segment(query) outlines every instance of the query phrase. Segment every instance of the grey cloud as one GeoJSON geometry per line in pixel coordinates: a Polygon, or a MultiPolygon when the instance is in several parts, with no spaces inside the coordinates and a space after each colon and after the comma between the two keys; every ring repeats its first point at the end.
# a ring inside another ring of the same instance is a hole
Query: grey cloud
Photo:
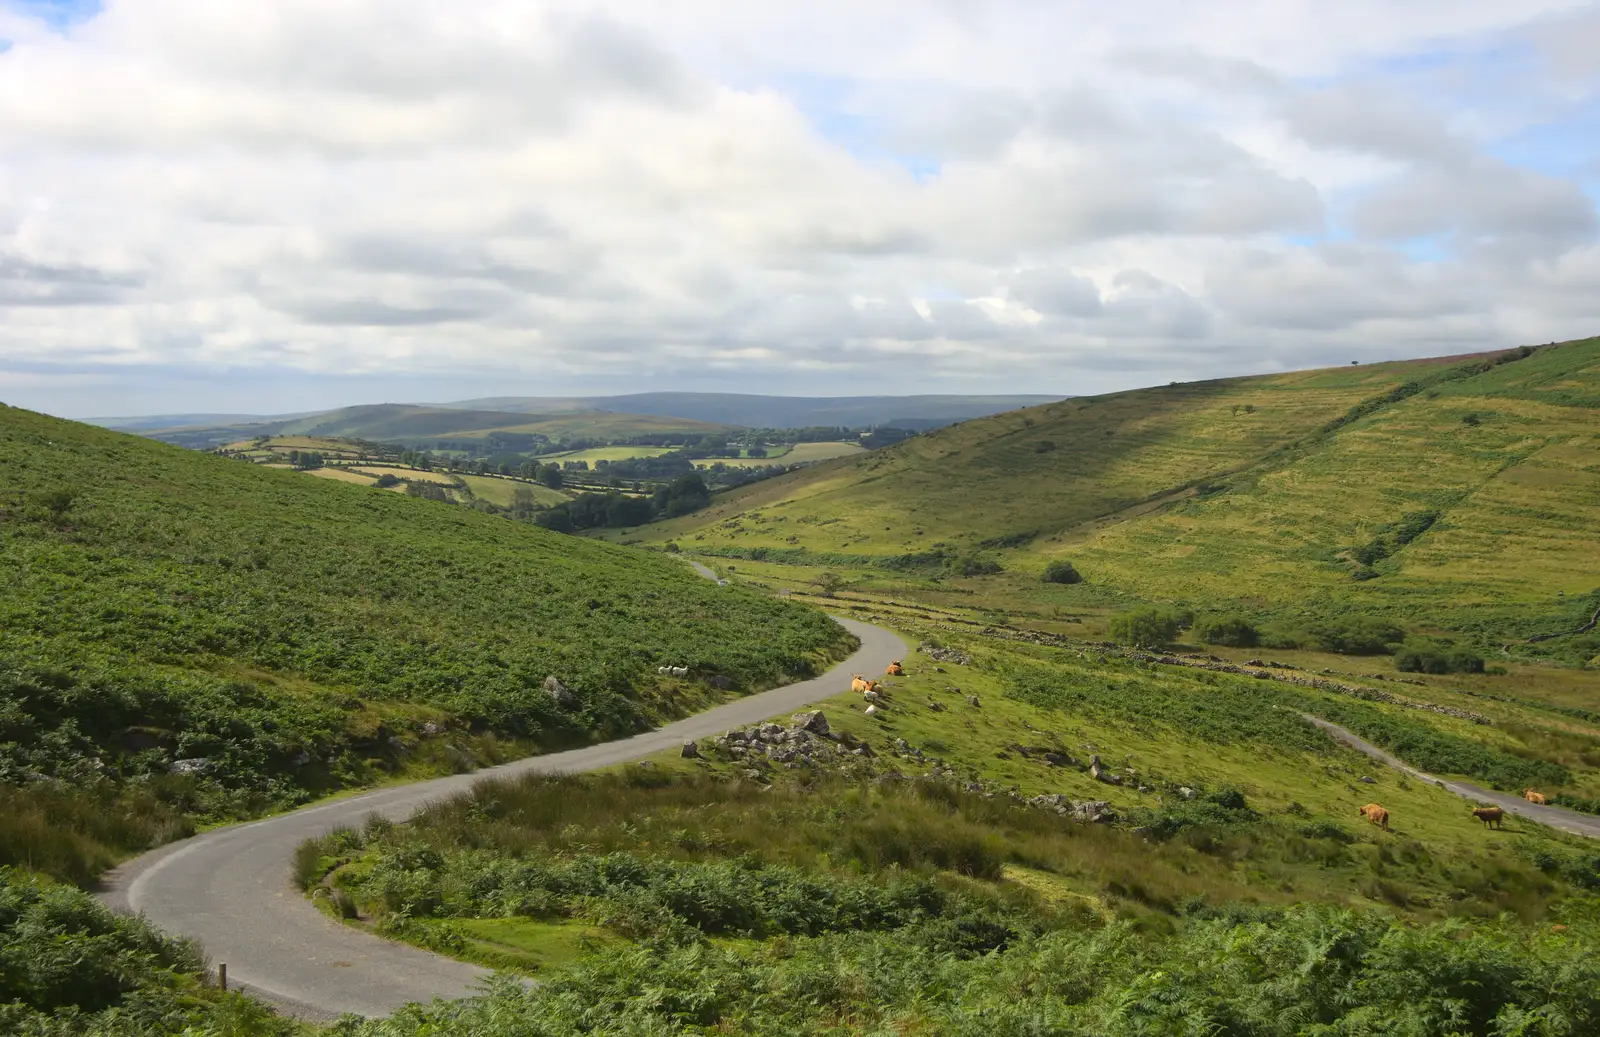
{"type": "Polygon", "coordinates": [[[1130,269],[1119,272],[1113,279],[1112,290],[1105,299],[1103,313],[1095,325],[1107,333],[1134,338],[1177,339],[1196,339],[1204,337],[1211,328],[1211,313],[1197,300],[1179,286],[1141,269],[1130,269]]]}
{"type": "Polygon", "coordinates": [[[1471,150],[1453,134],[1440,115],[1422,108],[1384,86],[1352,84],[1301,93],[1284,103],[1280,113],[1287,127],[1304,141],[1316,147],[1357,151],[1408,161],[1459,162],[1470,158],[1471,150]]]}
{"type": "Polygon", "coordinates": [[[1435,235],[1448,236],[1458,248],[1478,251],[1495,258],[1512,261],[1551,256],[1596,239],[1597,222],[1594,204],[1577,184],[1484,158],[1458,169],[1416,169],[1380,187],[1354,206],[1350,214],[1352,226],[1360,233],[1388,241],[1435,235]]]}
{"type": "Polygon", "coordinates": [[[1426,321],[1434,318],[1482,311],[1488,300],[1474,290],[1472,277],[1465,270],[1454,267],[1426,276],[1411,268],[1403,254],[1380,247],[1339,245],[1280,253],[1253,251],[1241,255],[1236,263],[1216,265],[1207,278],[1208,297],[1224,314],[1252,327],[1331,332],[1376,320],[1426,321]]]}
{"type": "Polygon", "coordinates": [[[1119,57],[1119,64],[1124,68],[1153,77],[1173,79],[1222,93],[1268,96],[1276,96],[1287,90],[1287,85],[1279,74],[1254,61],[1210,55],[1188,50],[1134,49],[1125,50],[1119,57]]]}
{"type": "Polygon", "coordinates": [[[53,307],[58,306],[107,305],[124,300],[129,289],[137,288],[142,282],[135,276],[82,266],[39,263],[14,254],[0,253],[0,305],[53,307]]]}
{"type": "Polygon", "coordinates": [[[1009,279],[1010,296],[1040,313],[1049,315],[1090,317],[1098,315],[1103,308],[1099,289],[1092,280],[1059,268],[1036,268],[1019,272],[1009,279]]]}

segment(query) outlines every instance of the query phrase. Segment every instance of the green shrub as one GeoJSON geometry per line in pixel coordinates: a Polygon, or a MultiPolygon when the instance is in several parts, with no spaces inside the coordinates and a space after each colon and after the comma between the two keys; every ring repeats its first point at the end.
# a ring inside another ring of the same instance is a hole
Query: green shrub
{"type": "Polygon", "coordinates": [[[1003,571],[1003,567],[993,558],[977,554],[970,554],[957,559],[952,565],[952,570],[957,574],[965,577],[996,574],[1003,571]]]}
{"type": "Polygon", "coordinates": [[[1237,615],[1204,617],[1195,626],[1195,633],[1203,643],[1237,647],[1254,647],[1260,643],[1260,635],[1256,628],[1246,619],[1237,615]]]}
{"type": "Polygon", "coordinates": [[[1062,560],[1055,560],[1048,564],[1042,575],[1042,582],[1060,584],[1076,584],[1082,582],[1082,577],[1070,561],[1062,560]]]}
{"type": "Polygon", "coordinates": [[[1374,655],[1389,654],[1391,644],[1403,641],[1403,631],[1390,622],[1370,617],[1349,617],[1320,624],[1313,629],[1318,644],[1324,651],[1355,655],[1374,655]]]}
{"type": "Polygon", "coordinates": [[[1112,638],[1123,643],[1139,647],[1159,648],[1171,644],[1186,625],[1183,613],[1171,609],[1155,607],[1143,607],[1113,616],[1108,625],[1108,632],[1112,638]]]}

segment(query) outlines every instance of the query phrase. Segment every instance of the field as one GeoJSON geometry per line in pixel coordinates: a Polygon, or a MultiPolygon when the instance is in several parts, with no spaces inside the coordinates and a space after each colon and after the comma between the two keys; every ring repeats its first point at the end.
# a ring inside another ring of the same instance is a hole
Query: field
{"type": "Polygon", "coordinates": [[[411,481],[447,485],[453,484],[455,477],[449,473],[419,470],[407,467],[363,464],[359,466],[351,466],[347,471],[370,477],[374,479],[386,474],[394,476],[399,479],[411,481]]]}
{"type": "Polygon", "coordinates": [[[609,446],[542,456],[544,460],[563,462],[574,461],[584,461],[592,466],[597,461],[604,460],[609,462],[637,458],[660,456],[670,451],[670,447],[628,446],[609,446]]]}
{"type": "Polygon", "coordinates": [[[531,491],[535,505],[549,507],[571,500],[570,494],[543,486],[519,480],[473,475],[457,475],[459,479],[469,487],[475,496],[501,507],[510,507],[513,503],[518,490],[531,491]]]}
{"type": "Polygon", "coordinates": [[[84,882],[118,856],[183,834],[199,823],[247,817],[399,773],[432,773],[626,731],[706,702],[660,686],[658,656],[672,656],[750,689],[791,679],[842,648],[846,635],[818,612],[738,588],[716,588],[675,560],[619,550],[473,511],[186,450],[9,408],[0,410],[0,586],[0,749],[0,865],[21,864],[84,882]],[[556,675],[572,696],[557,703],[542,685],[556,675]]]}
{"type": "Polygon", "coordinates": [[[786,448],[776,446],[768,448],[768,455],[763,458],[721,458],[695,461],[696,467],[707,467],[719,463],[734,467],[762,467],[773,464],[785,464],[808,463],[866,453],[858,444],[845,442],[797,443],[786,448]]]}

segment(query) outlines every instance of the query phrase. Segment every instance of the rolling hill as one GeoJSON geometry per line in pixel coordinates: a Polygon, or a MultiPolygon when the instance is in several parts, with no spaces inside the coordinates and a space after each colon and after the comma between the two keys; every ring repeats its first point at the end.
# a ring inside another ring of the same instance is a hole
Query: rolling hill
{"type": "Polygon", "coordinates": [[[27,858],[55,873],[84,873],[123,850],[168,838],[193,819],[247,816],[408,768],[445,767],[632,731],[720,694],[697,681],[663,682],[655,668],[667,661],[745,689],[785,682],[842,648],[848,636],[818,611],[737,588],[717,588],[674,560],[609,547],[465,509],[209,455],[11,408],[0,409],[0,665],[0,865],[27,858]],[[107,815],[145,820],[107,828],[107,815]],[[94,801],[72,807],[74,787],[94,801]]]}
{"type": "Polygon", "coordinates": [[[603,440],[622,439],[643,434],[699,436],[728,430],[726,426],[684,419],[580,409],[543,414],[400,404],[358,405],[319,413],[213,424],[178,425],[155,419],[122,419],[121,429],[173,444],[202,450],[241,440],[265,436],[306,436],[347,438],[383,443],[428,443],[451,440],[481,440],[493,432],[541,436],[556,440],[578,437],[603,440]]]}
{"type": "Polygon", "coordinates": [[[815,398],[706,393],[648,393],[618,396],[575,398],[541,397],[499,397],[437,405],[385,404],[352,406],[329,411],[276,416],[180,415],[100,419],[97,424],[201,450],[260,435],[305,435],[356,438],[380,442],[417,442],[434,438],[470,440],[492,432],[541,435],[556,440],[580,438],[608,441],[643,435],[706,435],[738,427],[775,428],[891,426],[921,430],[1058,399],[1050,396],[894,396],[815,398]]]}
{"type": "Polygon", "coordinates": [[[1422,618],[1443,628],[1518,639],[1577,626],[1599,605],[1593,545],[1600,530],[1600,340],[1591,339],[1533,351],[1436,359],[1167,386],[1056,403],[943,428],[866,457],[827,463],[726,496],[707,511],[646,530],[646,541],[678,540],[697,550],[778,561],[948,574],[953,561],[977,555],[1003,567],[1006,593],[1068,601],[1085,595],[1253,610],[1261,614],[1358,610],[1422,618]],[[1038,575],[1052,559],[1071,559],[1088,579],[1084,588],[1041,588],[1038,575]]]}
{"type": "Polygon", "coordinates": [[[850,427],[890,426],[923,429],[1059,400],[1059,396],[1039,394],[1005,395],[888,395],[837,397],[792,397],[726,393],[657,392],[574,399],[530,397],[494,397],[447,404],[452,407],[554,413],[562,406],[578,404],[589,408],[626,413],[667,415],[729,425],[757,428],[850,427]]]}

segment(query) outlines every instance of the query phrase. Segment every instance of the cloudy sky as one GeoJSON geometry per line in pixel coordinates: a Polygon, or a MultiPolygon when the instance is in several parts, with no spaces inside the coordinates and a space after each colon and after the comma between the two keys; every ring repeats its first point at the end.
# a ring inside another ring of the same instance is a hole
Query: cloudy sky
{"type": "Polygon", "coordinates": [[[1474,350],[1600,333],[1600,3],[1498,0],[805,0],[582,0],[278,0],[256,4],[177,0],[0,0],[0,400],[74,416],[182,411],[284,412],[353,402],[680,388],[803,394],[1006,391],[1080,393],[1209,376],[1474,350]]]}

